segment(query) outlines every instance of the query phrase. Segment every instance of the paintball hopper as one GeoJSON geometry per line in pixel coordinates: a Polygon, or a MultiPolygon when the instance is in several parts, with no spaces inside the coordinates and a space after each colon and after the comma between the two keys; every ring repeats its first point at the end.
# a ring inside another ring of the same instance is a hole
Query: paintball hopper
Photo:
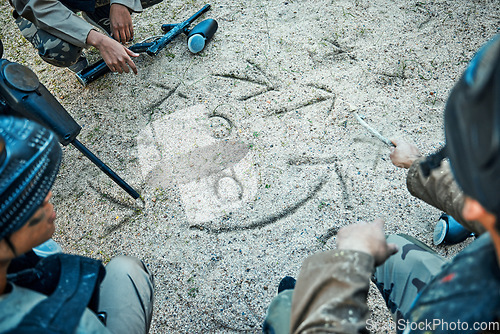
{"type": "Polygon", "coordinates": [[[52,95],[39,81],[35,73],[27,67],[1,58],[0,63],[0,95],[10,109],[15,115],[31,119],[45,126],[53,131],[58,137],[61,144],[66,145],[73,141],[80,132],[81,128],[52,95]]]}
{"type": "MultiPolygon", "coordinates": [[[[212,19],[206,19],[198,24],[192,29],[184,29],[183,31],[187,36],[187,45],[189,50],[193,53],[197,53],[203,50],[206,45],[216,32],[218,28],[218,24],[216,20],[212,19]]],[[[160,27],[166,34],[173,29],[180,25],[178,24],[165,24],[160,27]]]]}
{"type": "Polygon", "coordinates": [[[38,79],[35,73],[26,66],[3,59],[0,59],[0,114],[8,114],[29,119],[34,121],[46,127],[54,132],[57,136],[61,144],[65,146],[71,144],[74,146],[131,196],[136,200],[140,196],[137,192],[91,152],[81,143],[76,138],[80,132],[81,128],[65,109],[38,79]]]}
{"type": "Polygon", "coordinates": [[[453,218],[446,214],[442,214],[439,220],[436,224],[434,231],[433,237],[433,241],[435,245],[451,245],[459,243],[464,241],[468,238],[473,235],[470,231],[465,228],[453,218]]]}
{"type": "Polygon", "coordinates": [[[188,33],[187,40],[187,45],[189,50],[193,53],[197,53],[203,50],[205,46],[208,42],[214,35],[218,28],[218,23],[213,19],[206,19],[197,25],[188,33]]]}

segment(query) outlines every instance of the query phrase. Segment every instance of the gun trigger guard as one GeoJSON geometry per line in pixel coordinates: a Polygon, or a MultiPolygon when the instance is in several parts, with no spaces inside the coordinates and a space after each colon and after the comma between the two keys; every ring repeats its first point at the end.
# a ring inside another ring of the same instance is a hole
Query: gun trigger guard
{"type": "Polygon", "coordinates": [[[162,30],[166,33],[173,29],[174,27],[178,25],[179,24],[163,24],[161,27],[162,30]]]}
{"type": "MultiPolygon", "coordinates": [[[[167,33],[178,25],[179,24],[163,24],[161,27],[162,31],[166,33],[167,33]]],[[[183,31],[184,34],[188,35],[192,29],[188,29],[187,26],[183,31]]]]}

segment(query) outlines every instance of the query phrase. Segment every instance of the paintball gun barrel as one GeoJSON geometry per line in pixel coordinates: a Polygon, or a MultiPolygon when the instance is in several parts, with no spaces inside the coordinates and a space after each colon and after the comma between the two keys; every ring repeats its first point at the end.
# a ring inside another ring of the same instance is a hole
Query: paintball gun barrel
{"type": "Polygon", "coordinates": [[[136,191],[100,160],[81,143],[76,138],[80,132],[81,128],[65,109],[38,79],[35,73],[27,67],[20,64],[11,62],[5,59],[0,59],[0,113],[6,113],[23,117],[36,121],[55,132],[58,137],[60,143],[65,146],[71,143],[103,171],[107,175],[131,196],[135,199],[139,198],[140,194],[136,191]]]}
{"type": "MultiPolygon", "coordinates": [[[[137,53],[141,53],[145,52],[151,56],[155,56],[175,38],[182,33],[187,34],[187,41],[189,50],[193,53],[197,53],[204,49],[206,44],[214,35],[218,27],[217,22],[213,19],[208,19],[203,21],[190,30],[189,27],[197,18],[210,9],[210,5],[206,4],[203,8],[185,21],[177,24],[164,24],[161,28],[165,33],[163,36],[157,37],[154,41],[137,43],[129,47],[130,50],[137,53]]],[[[77,73],[77,79],[84,86],[111,71],[102,59],[90,65],[77,73]]]]}

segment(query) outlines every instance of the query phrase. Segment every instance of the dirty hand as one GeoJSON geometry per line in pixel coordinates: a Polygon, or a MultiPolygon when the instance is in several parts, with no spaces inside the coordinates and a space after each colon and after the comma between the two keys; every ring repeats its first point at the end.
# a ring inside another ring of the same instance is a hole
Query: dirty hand
{"type": "Polygon", "coordinates": [[[421,157],[421,153],[415,145],[398,139],[394,139],[390,141],[396,146],[391,148],[390,158],[392,162],[395,166],[404,168],[408,169],[412,165],[414,161],[421,157]]]}
{"type": "Polygon", "coordinates": [[[131,15],[129,10],[126,6],[119,4],[112,4],[110,7],[110,24],[112,35],[118,42],[122,43],[126,43],[130,41],[133,37],[133,25],[131,15]]]}
{"type": "Polygon", "coordinates": [[[99,50],[101,56],[112,72],[124,73],[123,72],[129,73],[129,66],[136,75],[137,73],[137,69],[131,57],[137,57],[140,55],[133,52],[116,41],[94,30],[91,30],[87,38],[87,44],[94,46],[99,50]]]}
{"type": "Polygon", "coordinates": [[[380,265],[385,262],[386,259],[397,252],[397,246],[394,244],[387,244],[384,232],[384,221],[381,219],[376,219],[371,223],[363,223],[365,222],[349,225],[339,230],[336,240],[338,249],[359,251],[370,254],[374,257],[376,266],[380,265]]]}

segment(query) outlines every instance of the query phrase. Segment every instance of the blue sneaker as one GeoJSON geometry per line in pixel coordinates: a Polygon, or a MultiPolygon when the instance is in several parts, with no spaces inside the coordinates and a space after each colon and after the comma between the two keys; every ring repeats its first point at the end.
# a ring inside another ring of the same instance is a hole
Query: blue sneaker
{"type": "Polygon", "coordinates": [[[468,230],[464,227],[452,217],[448,215],[443,213],[440,218],[435,227],[433,237],[433,241],[435,245],[445,244],[446,245],[451,245],[459,243],[465,241],[468,237],[473,236],[473,233],[468,230]]]}

